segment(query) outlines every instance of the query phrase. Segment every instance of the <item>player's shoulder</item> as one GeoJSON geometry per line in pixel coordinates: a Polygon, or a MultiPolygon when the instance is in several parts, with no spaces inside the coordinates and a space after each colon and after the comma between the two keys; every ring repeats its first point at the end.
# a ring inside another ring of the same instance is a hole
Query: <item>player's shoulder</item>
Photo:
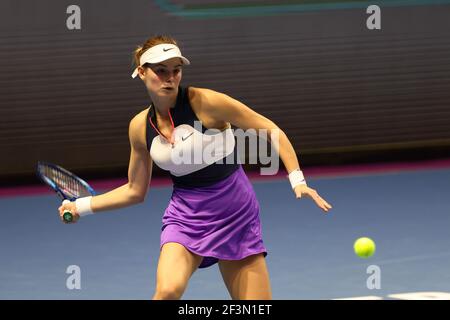
{"type": "Polygon", "coordinates": [[[148,113],[149,108],[147,106],[147,108],[141,111],[134,115],[132,119],[130,121],[130,129],[138,129],[146,125],[146,121],[148,113]]]}
{"type": "Polygon", "coordinates": [[[190,97],[201,96],[213,95],[217,94],[221,94],[221,93],[212,89],[207,88],[195,87],[190,86],[189,89],[189,95],[190,97]]]}
{"type": "Polygon", "coordinates": [[[225,94],[215,90],[207,88],[191,87],[189,87],[189,98],[190,102],[196,104],[204,106],[210,105],[215,103],[219,100],[226,96],[225,94]]]}
{"type": "Polygon", "coordinates": [[[135,115],[133,117],[130,121],[129,126],[129,131],[130,139],[134,144],[138,144],[144,146],[146,145],[145,133],[147,114],[148,116],[148,106],[147,108],[139,112],[135,115]]]}

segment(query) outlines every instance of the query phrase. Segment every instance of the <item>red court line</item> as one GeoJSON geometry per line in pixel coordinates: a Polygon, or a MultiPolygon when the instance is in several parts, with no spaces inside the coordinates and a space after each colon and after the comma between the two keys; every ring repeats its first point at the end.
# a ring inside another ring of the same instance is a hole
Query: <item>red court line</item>
{"type": "MultiPolygon", "coordinates": [[[[355,176],[392,173],[400,172],[424,170],[436,170],[450,168],[450,159],[441,159],[439,160],[430,160],[418,162],[405,162],[372,164],[365,164],[333,166],[310,167],[302,169],[306,178],[330,178],[351,176],[355,176]]],[[[52,192],[47,186],[43,185],[33,186],[6,187],[0,188],[0,197],[7,197],[26,196],[46,194],[51,194],[52,192]]],[[[120,179],[96,180],[90,182],[91,186],[96,190],[111,190],[122,185],[127,183],[126,178],[120,179]]],[[[260,175],[259,171],[246,172],[252,181],[261,181],[285,179],[287,174],[283,169],[275,175],[260,175]]],[[[151,184],[152,187],[167,187],[171,185],[171,179],[163,177],[152,177],[151,184]]]]}
{"type": "MultiPolygon", "coordinates": [[[[366,164],[345,165],[337,166],[322,166],[302,168],[305,178],[329,178],[353,176],[375,175],[378,174],[395,173],[425,170],[429,170],[450,169],[450,159],[440,159],[438,160],[431,160],[416,162],[402,162],[388,163],[366,164]]],[[[269,176],[263,176],[257,171],[247,173],[250,179],[255,180],[270,180],[274,179],[287,178],[287,172],[282,170],[275,175],[269,176]]]]}

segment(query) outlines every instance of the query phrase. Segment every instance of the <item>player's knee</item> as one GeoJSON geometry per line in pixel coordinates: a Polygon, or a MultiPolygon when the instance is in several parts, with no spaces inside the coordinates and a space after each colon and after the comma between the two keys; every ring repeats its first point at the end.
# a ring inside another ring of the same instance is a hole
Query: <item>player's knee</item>
{"type": "Polygon", "coordinates": [[[154,297],[152,298],[155,300],[176,300],[180,299],[184,291],[184,290],[183,286],[172,284],[174,285],[161,285],[156,288],[154,297]]]}
{"type": "Polygon", "coordinates": [[[272,295],[270,291],[257,291],[253,292],[242,292],[238,294],[236,294],[238,295],[232,298],[235,300],[272,300],[272,295]]]}

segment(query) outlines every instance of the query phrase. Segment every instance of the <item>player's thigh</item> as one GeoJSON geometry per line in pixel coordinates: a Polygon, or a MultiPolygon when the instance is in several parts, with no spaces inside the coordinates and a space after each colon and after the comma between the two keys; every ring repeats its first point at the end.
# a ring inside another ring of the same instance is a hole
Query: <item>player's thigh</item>
{"type": "Polygon", "coordinates": [[[201,262],[203,258],[191,252],[182,245],[174,242],[170,242],[165,244],[164,244],[161,250],[158,262],[157,273],[157,281],[156,285],[157,289],[168,290],[180,289],[184,290],[188,281],[201,262]]]}
{"type": "Polygon", "coordinates": [[[260,254],[252,255],[241,260],[219,260],[219,268],[226,286],[233,300],[234,299],[255,299],[259,300],[268,299],[272,299],[269,273],[263,253],[260,254]]]}

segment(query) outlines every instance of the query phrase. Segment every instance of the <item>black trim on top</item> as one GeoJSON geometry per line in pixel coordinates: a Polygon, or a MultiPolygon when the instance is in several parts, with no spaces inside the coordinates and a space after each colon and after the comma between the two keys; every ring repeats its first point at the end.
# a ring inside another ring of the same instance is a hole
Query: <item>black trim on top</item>
{"type": "MultiPolygon", "coordinates": [[[[225,158],[218,161],[202,169],[183,176],[177,177],[171,174],[170,175],[175,187],[182,188],[188,188],[203,187],[211,185],[224,179],[236,171],[239,167],[236,144],[233,152],[225,158]],[[227,164],[228,160],[231,164],[227,164]]],[[[193,110],[190,104],[188,92],[189,87],[184,88],[179,85],[177,99],[174,108],[171,109],[171,114],[175,127],[176,127],[182,124],[187,124],[193,126],[195,121],[200,121],[193,110]]],[[[157,126],[157,122],[155,109],[153,105],[150,105],[146,119],[146,136],[147,150],[150,151],[152,139],[159,134],[150,123],[150,118],[155,126],[157,126]]],[[[201,129],[204,134],[207,129],[202,125],[201,129]]]]}

